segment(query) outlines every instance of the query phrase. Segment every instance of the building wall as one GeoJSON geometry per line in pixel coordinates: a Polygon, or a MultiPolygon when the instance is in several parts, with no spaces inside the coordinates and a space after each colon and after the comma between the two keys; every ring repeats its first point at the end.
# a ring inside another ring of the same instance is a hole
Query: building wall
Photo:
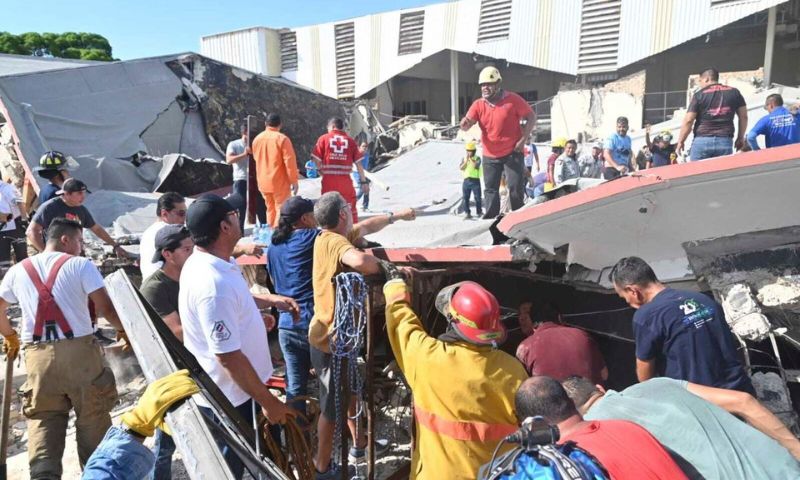
{"type": "MultiPolygon", "coordinates": [[[[221,34],[206,36],[201,39],[200,52],[204,56],[248,70],[255,73],[276,75],[280,75],[280,56],[278,47],[278,68],[270,73],[267,60],[267,33],[270,29],[262,27],[255,27],[221,34]]],[[[269,39],[274,41],[274,36],[269,39]]]]}

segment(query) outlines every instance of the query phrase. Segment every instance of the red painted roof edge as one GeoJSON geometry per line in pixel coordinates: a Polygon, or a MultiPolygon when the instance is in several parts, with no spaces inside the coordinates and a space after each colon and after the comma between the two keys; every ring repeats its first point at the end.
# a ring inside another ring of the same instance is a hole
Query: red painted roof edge
{"type": "Polygon", "coordinates": [[[471,263],[482,262],[492,263],[497,262],[509,262],[513,261],[510,245],[497,245],[482,247],[469,247],[465,246],[453,247],[407,248],[379,248],[373,249],[369,252],[379,258],[398,263],[456,263],[467,262],[471,263]]]}
{"type": "Polygon", "coordinates": [[[650,169],[641,174],[636,174],[610,181],[589,189],[573,193],[557,199],[551,200],[539,205],[509,213],[498,223],[498,229],[505,234],[511,231],[516,225],[541,218],[579,206],[651,185],[688,177],[732,170],[742,168],[800,159],[800,144],[794,144],[710,159],[650,169]]]}
{"type": "MultiPolygon", "coordinates": [[[[396,263],[460,263],[464,262],[475,263],[500,263],[513,261],[510,244],[484,247],[444,247],[422,248],[377,248],[366,251],[376,257],[396,263]]],[[[239,265],[266,265],[266,255],[260,256],[240,256],[236,260],[239,265]]]]}

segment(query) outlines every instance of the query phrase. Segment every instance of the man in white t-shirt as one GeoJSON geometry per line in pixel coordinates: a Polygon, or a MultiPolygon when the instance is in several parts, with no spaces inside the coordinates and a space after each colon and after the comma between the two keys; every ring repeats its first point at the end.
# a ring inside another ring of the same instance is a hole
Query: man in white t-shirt
{"type": "MultiPolygon", "coordinates": [[[[277,295],[252,295],[240,270],[231,257],[236,243],[241,237],[237,206],[243,201],[239,195],[233,195],[226,200],[216,195],[208,194],[200,197],[191,204],[187,212],[186,223],[195,244],[195,251],[186,261],[180,274],[179,313],[182,323],[184,344],[241,415],[250,420],[258,405],[270,424],[283,423],[294,412],[269,392],[265,384],[272,374],[273,368],[269,352],[267,333],[275,324],[275,319],[268,315],[263,317],[258,308],[274,307],[289,311],[298,319],[299,309],[295,300],[277,295]]],[[[235,477],[241,478],[245,466],[221,439],[219,445],[235,477]]]]}
{"type": "Polygon", "coordinates": [[[162,266],[163,262],[152,262],[156,250],[155,245],[155,237],[159,230],[164,226],[170,224],[183,224],[185,220],[187,210],[185,198],[179,194],[174,192],[166,192],[159,198],[156,209],[156,213],[159,220],[147,228],[143,233],[140,240],[140,268],[143,281],[162,266]]]}
{"type": "Polygon", "coordinates": [[[18,262],[27,257],[27,251],[24,239],[24,231],[20,230],[18,223],[22,214],[25,209],[21,196],[17,188],[13,185],[6,182],[0,181],[0,267],[7,268],[11,266],[11,253],[13,249],[18,262]]]}
{"type": "Polygon", "coordinates": [[[49,223],[44,251],[11,267],[0,284],[0,333],[5,337],[4,348],[11,362],[18,354],[21,338],[24,350],[27,380],[21,388],[22,410],[28,421],[28,447],[31,478],[60,478],[62,471],[62,458],[70,411],[74,409],[79,461],[84,465],[111,425],[110,411],[116,402],[117,394],[114,373],[104,364],[102,351],[94,336],[88,306],[89,298],[123,338],[124,331],[105,289],[102,276],[90,259],[79,256],[82,249],[82,226],[76,221],[57,217],[49,223]],[[22,312],[21,335],[17,335],[6,314],[6,307],[19,302],[22,312]],[[50,292],[53,302],[40,301],[40,291],[50,292]]]}

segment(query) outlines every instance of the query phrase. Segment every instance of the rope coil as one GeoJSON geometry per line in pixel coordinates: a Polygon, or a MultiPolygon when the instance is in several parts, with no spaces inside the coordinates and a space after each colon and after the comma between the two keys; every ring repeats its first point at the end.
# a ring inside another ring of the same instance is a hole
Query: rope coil
{"type": "Polygon", "coordinates": [[[339,421],[341,413],[349,407],[342,404],[341,386],[342,380],[342,365],[346,362],[348,385],[356,401],[356,414],[349,419],[356,421],[356,432],[360,429],[359,421],[364,410],[363,396],[364,380],[358,367],[359,354],[365,343],[367,318],[366,308],[368,287],[362,275],[354,272],[345,272],[334,277],[335,289],[335,311],[332,331],[330,338],[330,347],[332,358],[332,376],[331,385],[335,392],[336,421],[335,426],[335,438],[340,442],[346,441],[343,437],[344,425],[339,421]]]}

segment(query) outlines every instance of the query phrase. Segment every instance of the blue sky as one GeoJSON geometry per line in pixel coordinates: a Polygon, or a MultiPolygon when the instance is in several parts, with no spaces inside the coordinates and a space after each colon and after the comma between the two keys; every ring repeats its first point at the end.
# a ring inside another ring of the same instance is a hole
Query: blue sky
{"type": "Polygon", "coordinates": [[[210,0],[40,0],[2,0],[0,30],[17,34],[27,32],[62,32],[69,31],[98,33],[106,37],[112,46],[114,56],[123,60],[189,51],[199,51],[200,36],[253,26],[290,27],[333,21],[378,12],[438,3],[437,0],[258,0],[236,1],[210,0]]]}

